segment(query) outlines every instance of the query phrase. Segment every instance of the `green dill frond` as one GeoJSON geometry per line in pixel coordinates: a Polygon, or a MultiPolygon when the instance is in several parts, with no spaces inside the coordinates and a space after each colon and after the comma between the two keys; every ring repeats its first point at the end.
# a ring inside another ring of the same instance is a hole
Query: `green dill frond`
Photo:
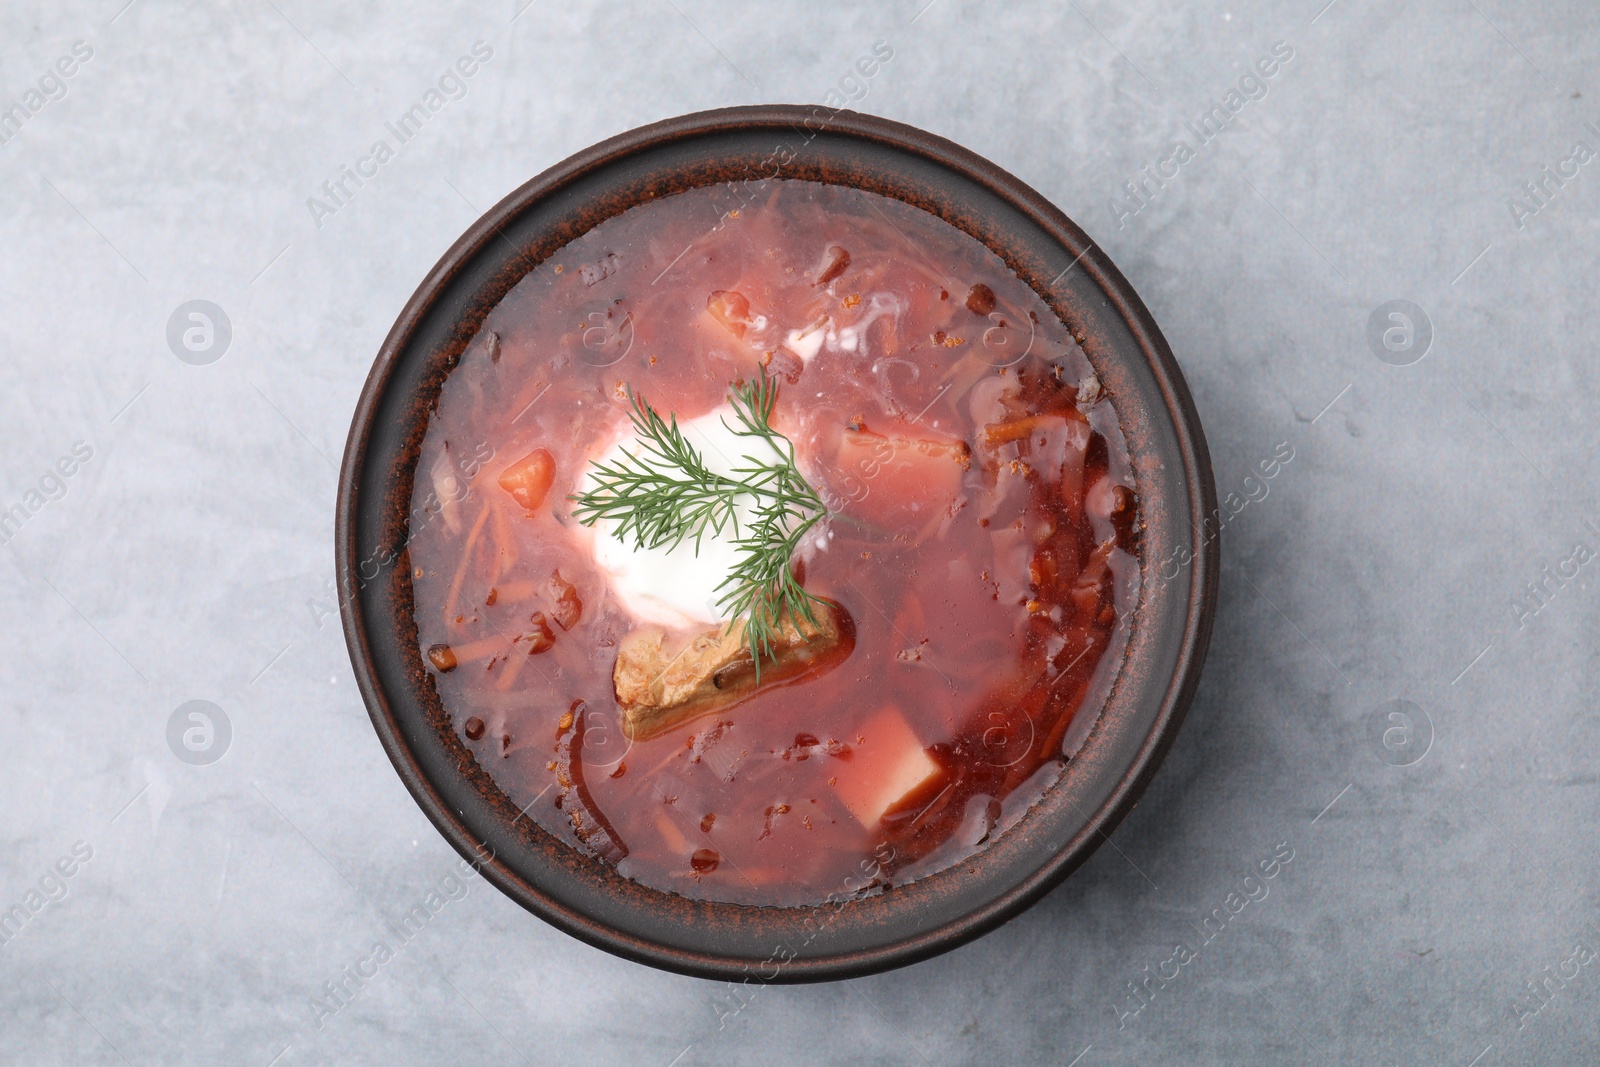
{"type": "Polygon", "coordinates": [[[758,683],[762,658],[771,658],[786,620],[817,626],[813,605],[822,603],[796,579],[791,561],[806,534],[829,514],[820,496],[798,471],[793,443],[770,425],[779,391],[764,367],[755,380],[735,386],[728,398],[738,425],[724,423],[732,433],[762,440],[775,458],[765,462],[752,457],[730,477],[708,470],[699,451],[685,439],[673,415],[665,418],[629,388],[630,417],[641,448],[617,460],[592,464],[592,490],[572,496],[574,517],[585,526],[607,520],[618,539],[631,540],[641,549],[672,548],[692,539],[697,553],[704,536],[731,529],[737,538],[738,558],[733,570],[719,586],[719,607],[736,623],[743,618],[758,683]],[[754,500],[754,519],[741,531],[736,508],[742,497],[754,500]]]}

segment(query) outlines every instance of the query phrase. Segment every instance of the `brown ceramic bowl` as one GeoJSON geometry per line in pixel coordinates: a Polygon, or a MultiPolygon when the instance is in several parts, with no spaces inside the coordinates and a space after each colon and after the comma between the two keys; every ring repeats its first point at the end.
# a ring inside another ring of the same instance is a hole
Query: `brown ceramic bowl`
{"type": "Polygon", "coordinates": [[[1211,630],[1218,571],[1215,542],[1202,534],[1216,505],[1206,444],[1186,384],[1155,322],[1123,276],[1075,224],[1037,193],[995,165],[941,138],[886,120],[821,107],[758,106],[700,113],[657,123],[607,140],[553,167],[517,190],[471,226],[421,283],[384,342],[359,400],[343,460],[337,508],[336,552],[344,628],[360,689],[385,749],[419,805],[454,847],[505,893],[537,915],[592,945],[644,963],[697,976],[791,982],[851,977],[921,960],[977,937],[1029,907],[1083,863],[1133,807],[1175,737],[1198,680],[1211,630]],[[965,863],[872,897],[803,908],[756,907],[694,900],[645,887],[551,836],[519,812],[456,735],[420,659],[405,543],[415,464],[432,400],[484,317],[529,269],[596,224],[645,200],[705,184],[760,180],[765,175],[850,185],[909,202],[964,230],[991,248],[1077,333],[1116,407],[1132,453],[1143,514],[1142,592],[1122,669],[1099,720],[1059,781],[1019,823],[965,863]]]}

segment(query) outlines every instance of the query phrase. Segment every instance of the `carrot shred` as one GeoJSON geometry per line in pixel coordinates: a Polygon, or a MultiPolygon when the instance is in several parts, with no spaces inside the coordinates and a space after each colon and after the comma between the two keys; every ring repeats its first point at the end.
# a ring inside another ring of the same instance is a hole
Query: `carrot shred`
{"type": "Polygon", "coordinates": [[[498,581],[516,561],[518,555],[515,540],[506,517],[504,508],[491,505],[494,518],[494,539],[496,551],[491,583],[498,581]]]}
{"type": "Polygon", "coordinates": [[[986,444],[998,445],[1018,440],[1030,436],[1035,429],[1041,427],[1046,421],[1060,418],[1053,415],[1032,415],[1001,423],[986,425],[983,431],[983,438],[986,444]]]}
{"type": "Polygon", "coordinates": [[[496,584],[498,593],[497,601],[503,603],[519,603],[531,599],[539,592],[540,584],[525,578],[496,584]]]}
{"type": "Polygon", "coordinates": [[[521,654],[522,649],[515,649],[505,669],[496,683],[496,689],[500,691],[509,690],[525,664],[531,659],[531,655],[521,654]]]}
{"type": "Polygon", "coordinates": [[[489,516],[489,506],[486,502],[465,540],[461,560],[455,573],[445,605],[444,618],[447,624],[457,613],[456,608],[459,597],[461,584],[464,579],[479,537],[489,516]]]}
{"type": "Polygon", "coordinates": [[[480,660],[490,656],[505,653],[509,643],[505,637],[500,635],[493,635],[449,647],[456,658],[458,666],[480,660]]]}

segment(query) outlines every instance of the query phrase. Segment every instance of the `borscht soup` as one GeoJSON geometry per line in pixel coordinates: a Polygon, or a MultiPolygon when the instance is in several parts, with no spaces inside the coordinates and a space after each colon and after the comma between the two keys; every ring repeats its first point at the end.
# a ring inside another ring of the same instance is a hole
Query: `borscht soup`
{"type": "Polygon", "coordinates": [[[959,863],[1008,830],[1053,785],[1095,724],[1120,669],[1139,594],[1140,501],[1116,408],[1067,325],[985,245],[920,208],[848,186],[772,178],[756,196],[722,184],[653,199],[602,222],[532,270],[495,306],[444,380],[418,456],[408,542],[419,653],[456,732],[504,793],[543,829],[644,885],[686,897],[793,907],[881,891],[959,863]]]}

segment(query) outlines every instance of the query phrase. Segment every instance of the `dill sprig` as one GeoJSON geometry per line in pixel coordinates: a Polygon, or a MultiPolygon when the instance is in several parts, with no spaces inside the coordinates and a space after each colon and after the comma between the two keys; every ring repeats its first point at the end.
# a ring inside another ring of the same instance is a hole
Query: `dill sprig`
{"type": "Polygon", "coordinates": [[[829,514],[821,498],[796,467],[794,444],[771,426],[779,388],[763,366],[757,379],[734,387],[728,397],[738,425],[723,424],[736,435],[762,440],[775,458],[766,461],[748,455],[749,465],[735,468],[731,478],[708,469],[699,451],[686,440],[673,415],[664,418],[629,386],[630,419],[642,447],[610,463],[596,461],[591,472],[594,489],[572,496],[574,517],[584,525],[610,521],[614,535],[643,549],[670,548],[691,540],[697,553],[707,531],[717,536],[731,528],[739,551],[733,570],[718,587],[718,607],[730,616],[729,630],[742,618],[758,683],[762,657],[771,658],[786,619],[818,625],[812,604],[821,602],[797,580],[791,562],[805,535],[829,514]],[[742,530],[736,508],[742,497],[754,501],[754,516],[742,530]]]}

